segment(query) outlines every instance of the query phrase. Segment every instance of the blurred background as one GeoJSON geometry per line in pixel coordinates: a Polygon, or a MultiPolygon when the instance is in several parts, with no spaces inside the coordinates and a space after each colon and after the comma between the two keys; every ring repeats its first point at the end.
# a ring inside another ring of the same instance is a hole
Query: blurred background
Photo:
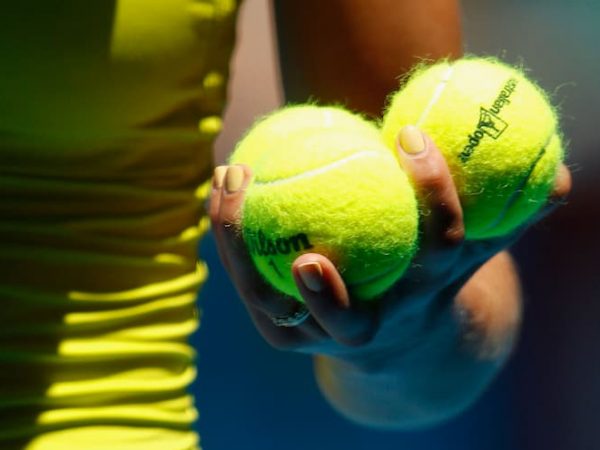
{"type": "MultiPolygon", "coordinates": [[[[600,0],[503,0],[463,0],[463,24],[466,52],[494,55],[512,63],[523,63],[560,106],[563,128],[569,144],[568,164],[575,179],[569,204],[529,231],[513,249],[522,277],[526,300],[524,327],[516,352],[486,394],[469,411],[441,426],[418,432],[381,432],[362,428],[343,420],[322,400],[313,379],[310,357],[273,351],[257,334],[221,266],[210,234],[201,244],[201,255],[209,264],[211,275],[200,296],[202,327],[194,337],[199,353],[199,377],[194,387],[200,410],[199,426],[204,448],[211,450],[252,449],[265,450],[336,449],[353,450],[394,449],[435,450],[439,449],[588,450],[600,449],[600,263],[600,241],[596,234],[600,224],[600,139],[596,131],[600,123],[600,0]]],[[[222,162],[242,133],[257,117],[283,104],[268,0],[245,0],[238,25],[238,45],[233,62],[225,129],[216,147],[216,163],[222,162]]]]}

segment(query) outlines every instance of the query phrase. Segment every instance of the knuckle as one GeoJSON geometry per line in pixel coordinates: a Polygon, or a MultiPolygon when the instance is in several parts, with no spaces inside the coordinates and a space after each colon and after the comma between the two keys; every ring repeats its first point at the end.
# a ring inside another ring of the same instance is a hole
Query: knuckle
{"type": "Polygon", "coordinates": [[[301,342],[291,333],[289,333],[290,329],[283,327],[278,327],[271,322],[268,315],[258,311],[255,311],[252,315],[253,321],[259,333],[265,342],[274,349],[282,351],[293,351],[297,349],[301,346],[301,342]]]}
{"type": "Polygon", "coordinates": [[[451,199],[445,200],[437,199],[435,204],[431,206],[431,213],[429,218],[430,224],[428,228],[434,234],[434,239],[445,247],[455,247],[461,245],[465,239],[465,229],[462,212],[459,204],[451,199]]]}
{"type": "Polygon", "coordinates": [[[555,203],[564,202],[568,196],[571,190],[572,186],[572,178],[570,172],[567,167],[563,164],[559,169],[554,188],[550,196],[550,200],[555,203]]]}
{"type": "Polygon", "coordinates": [[[465,239],[465,229],[461,219],[460,223],[455,223],[448,227],[443,235],[443,239],[445,244],[449,246],[454,247],[461,245],[465,239]]]}
{"type": "Polygon", "coordinates": [[[225,202],[221,205],[220,221],[223,225],[229,228],[231,227],[236,228],[241,224],[241,218],[242,216],[241,211],[241,207],[236,204],[225,202]]]}
{"type": "Polygon", "coordinates": [[[229,235],[233,238],[237,239],[242,237],[242,232],[241,223],[239,219],[235,216],[228,217],[226,216],[221,216],[217,218],[215,225],[219,227],[225,234],[229,235]]]}
{"type": "Polygon", "coordinates": [[[566,201],[569,195],[571,190],[570,185],[562,184],[561,184],[554,189],[550,197],[550,200],[555,203],[561,203],[566,201]]]}
{"type": "Polygon", "coordinates": [[[437,192],[442,191],[446,189],[448,180],[448,175],[440,166],[433,164],[428,166],[427,171],[423,174],[416,180],[419,187],[421,191],[428,192],[432,191],[437,192]]]}

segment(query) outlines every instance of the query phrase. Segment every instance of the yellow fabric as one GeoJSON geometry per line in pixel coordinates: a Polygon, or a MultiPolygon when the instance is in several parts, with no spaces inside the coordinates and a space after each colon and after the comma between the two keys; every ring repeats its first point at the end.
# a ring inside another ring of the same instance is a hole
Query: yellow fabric
{"type": "Polygon", "coordinates": [[[0,93],[0,303],[0,449],[6,450],[154,450],[198,449],[199,440],[192,428],[198,414],[187,388],[196,376],[194,352],[187,340],[199,324],[195,296],[208,271],[196,258],[197,243],[209,225],[202,209],[212,168],[211,146],[220,129],[238,0],[109,0],[69,1],[50,2],[11,2],[2,6],[0,93]]]}

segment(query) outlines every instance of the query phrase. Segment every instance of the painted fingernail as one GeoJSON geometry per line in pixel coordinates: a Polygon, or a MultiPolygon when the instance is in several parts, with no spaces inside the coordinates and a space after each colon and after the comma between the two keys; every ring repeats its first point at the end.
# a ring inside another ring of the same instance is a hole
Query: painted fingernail
{"type": "Polygon", "coordinates": [[[421,153],[425,150],[425,142],[422,134],[416,126],[412,125],[407,125],[400,130],[398,141],[402,150],[406,153],[411,155],[415,155],[421,153]]]}
{"type": "Polygon", "coordinates": [[[244,179],[244,173],[243,168],[239,166],[235,165],[228,167],[225,177],[225,188],[228,193],[234,193],[238,191],[242,186],[244,179]]]}
{"type": "Polygon", "coordinates": [[[323,273],[321,265],[317,262],[308,262],[299,265],[298,270],[300,277],[304,285],[310,290],[314,292],[321,292],[325,288],[325,284],[323,278],[323,273]]]}
{"type": "Polygon", "coordinates": [[[219,189],[222,188],[225,175],[227,171],[228,166],[220,165],[222,166],[218,166],[214,169],[213,180],[213,185],[215,189],[219,189]]]}

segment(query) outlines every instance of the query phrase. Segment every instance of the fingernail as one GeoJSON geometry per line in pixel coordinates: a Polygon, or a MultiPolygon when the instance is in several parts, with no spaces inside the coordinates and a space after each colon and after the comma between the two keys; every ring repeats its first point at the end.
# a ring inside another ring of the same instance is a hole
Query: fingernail
{"type": "Polygon", "coordinates": [[[407,125],[400,130],[398,141],[402,150],[407,153],[411,155],[415,155],[420,153],[425,150],[425,142],[422,134],[416,126],[412,125],[407,125]]]}
{"type": "Polygon", "coordinates": [[[300,277],[305,286],[310,290],[314,292],[320,292],[324,289],[325,285],[323,278],[323,272],[321,266],[318,262],[309,262],[298,265],[298,270],[300,277]]]}
{"type": "Polygon", "coordinates": [[[242,186],[244,179],[244,173],[243,168],[239,166],[233,165],[228,168],[225,177],[225,188],[228,193],[234,193],[238,191],[242,186]]]}
{"type": "Polygon", "coordinates": [[[227,171],[228,166],[220,165],[222,166],[218,166],[214,169],[213,180],[213,185],[215,189],[219,189],[222,188],[225,175],[227,171]]]}

